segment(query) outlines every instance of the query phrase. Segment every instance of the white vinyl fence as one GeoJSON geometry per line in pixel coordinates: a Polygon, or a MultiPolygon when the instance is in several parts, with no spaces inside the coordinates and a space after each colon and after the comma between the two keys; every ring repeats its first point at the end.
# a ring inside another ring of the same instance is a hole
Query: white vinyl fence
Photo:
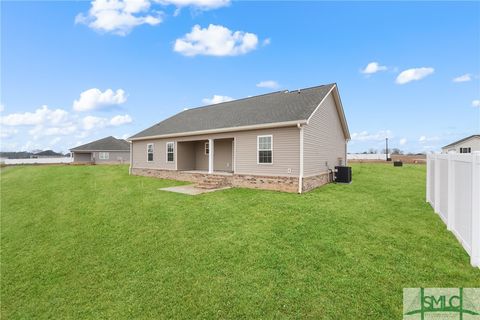
{"type": "Polygon", "coordinates": [[[427,155],[427,170],[426,201],[431,204],[435,211],[447,225],[448,230],[452,231],[461,243],[470,256],[472,265],[480,268],[480,152],[475,152],[471,154],[431,154],[427,155]]]}
{"type": "Polygon", "coordinates": [[[39,158],[17,159],[5,159],[1,161],[7,165],[30,164],[54,164],[71,163],[73,162],[73,158],[69,157],[61,157],[57,158],[39,158]]]}

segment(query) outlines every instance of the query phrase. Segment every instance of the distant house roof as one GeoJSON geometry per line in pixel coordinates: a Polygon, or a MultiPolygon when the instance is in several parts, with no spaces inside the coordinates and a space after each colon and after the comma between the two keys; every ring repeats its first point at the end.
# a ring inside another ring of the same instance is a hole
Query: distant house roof
{"type": "Polygon", "coordinates": [[[33,154],[36,156],[63,156],[63,154],[54,152],[53,150],[44,150],[46,151],[43,151],[39,152],[33,154]]]}
{"type": "Polygon", "coordinates": [[[117,139],[111,136],[101,139],[70,149],[70,151],[76,152],[81,151],[130,151],[130,144],[125,140],[121,139],[117,139]]]}
{"type": "Polygon", "coordinates": [[[463,142],[472,138],[480,138],[480,135],[476,134],[477,135],[472,135],[467,137],[454,142],[450,144],[443,147],[443,148],[447,148],[463,142]]]}
{"type": "MultiPolygon", "coordinates": [[[[282,91],[201,107],[185,110],[138,133],[129,138],[133,140],[141,138],[197,132],[219,129],[232,128],[281,123],[292,123],[296,121],[306,121],[325,97],[335,88],[336,84],[325,85],[292,91],[282,91]]],[[[344,116],[342,109],[341,115],[346,135],[349,136],[344,116]]]]}

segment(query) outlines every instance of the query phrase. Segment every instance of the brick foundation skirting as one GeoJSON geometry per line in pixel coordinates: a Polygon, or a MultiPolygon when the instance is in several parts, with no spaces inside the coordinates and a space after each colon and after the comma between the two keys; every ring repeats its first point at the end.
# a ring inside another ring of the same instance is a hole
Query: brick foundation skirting
{"type": "Polygon", "coordinates": [[[298,192],[298,187],[299,179],[296,177],[267,176],[250,175],[246,175],[234,174],[233,177],[233,186],[237,187],[241,187],[258,189],[262,189],[278,191],[291,192],[298,192]]]}
{"type": "MultiPolygon", "coordinates": [[[[252,175],[235,174],[231,175],[220,175],[225,178],[227,183],[235,187],[262,189],[295,193],[298,192],[298,185],[299,181],[298,177],[266,176],[252,175]]],[[[131,168],[131,174],[134,175],[156,177],[158,178],[185,181],[196,183],[202,182],[206,177],[212,175],[205,173],[195,173],[171,170],[152,169],[140,168],[131,168]]],[[[306,192],[330,182],[328,172],[320,175],[303,178],[303,192],[306,192]]]]}
{"type": "Polygon", "coordinates": [[[330,182],[331,182],[330,174],[327,172],[322,174],[314,176],[306,177],[303,178],[303,192],[307,192],[316,188],[324,185],[330,182]]]}
{"type": "MultiPolygon", "coordinates": [[[[152,169],[140,168],[131,168],[131,175],[147,176],[165,179],[184,181],[196,183],[202,182],[205,178],[212,174],[202,173],[195,173],[179,171],[171,170],[152,169]]],[[[231,183],[233,177],[228,175],[221,175],[223,178],[224,176],[228,183],[231,183]]]]}

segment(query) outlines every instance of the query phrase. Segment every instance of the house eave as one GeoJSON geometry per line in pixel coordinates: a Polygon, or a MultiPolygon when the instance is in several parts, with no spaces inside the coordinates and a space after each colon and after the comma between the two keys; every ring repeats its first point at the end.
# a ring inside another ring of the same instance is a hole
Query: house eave
{"type": "Polygon", "coordinates": [[[296,126],[300,124],[306,124],[308,120],[304,119],[302,120],[288,121],[282,122],[270,123],[255,125],[244,126],[223,128],[206,130],[194,131],[187,132],[158,135],[147,136],[134,138],[128,138],[127,141],[137,141],[155,139],[170,138],[199,135],[211,134],[231,132],[244,131],[263,129],[276,128],[285,127],[296,126]]]}
{"type": "Polygon", "coordinates": [[[454,142],[448,145],[441,147],[442,149],[451,148],[449,147],[454,147],[459,144],[462,143],[463,143],[471,139],[478,138],[480,138],[480,135],[476,134],[469,136],[454,142]]]}
{"type": "Polygon", "coordinates": [[[107,149],[99,150],[81,150],[69,149],[70,152],[86,153],[91,152],[130,152],[130,150],[105,150],[107,149]]]}

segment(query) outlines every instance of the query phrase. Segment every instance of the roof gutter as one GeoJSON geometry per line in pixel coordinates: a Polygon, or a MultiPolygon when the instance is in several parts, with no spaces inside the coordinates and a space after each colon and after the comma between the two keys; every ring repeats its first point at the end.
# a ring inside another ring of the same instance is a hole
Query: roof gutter
{"type": "Polygon", "coordinates": [[[296,126],[307,123],[307,120],[297,120],[293,121],[290,121],[271,123],[256,125],[233,127],[215,129],[175,133],[160,135],[156,135],[141,137],[133,138],[131,137],[126,140],[128,141],[136,141],[154,139],[168,138],[177,137],[192,136],[197,135],[212,134],[230,132],[246,131],[253,130],[274,128],[296,126]]]}
{"type": "Polygon", "coordinates": [[[84,149],[86,150],[78,149],[80,150],[73,149],[69,149],[70,152],[86,153],[91,152],[130,152],[130,150],[110,150],[106,149],[98,150],[92,150],[84,149]]]}

